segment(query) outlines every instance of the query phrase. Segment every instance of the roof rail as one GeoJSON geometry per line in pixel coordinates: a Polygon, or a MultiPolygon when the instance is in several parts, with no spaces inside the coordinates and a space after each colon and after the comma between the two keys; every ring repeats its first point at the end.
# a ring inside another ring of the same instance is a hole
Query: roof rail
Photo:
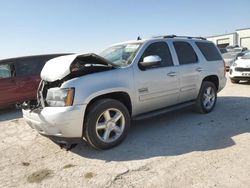
{"type": "Polygon", "coordinates": [[[181,38],[194,39],[207,40],[206,38],[202,37],[198,37],[184,36],[170,35],[163,35],[161,36],[155,36],[152,38],[181,38]]]}

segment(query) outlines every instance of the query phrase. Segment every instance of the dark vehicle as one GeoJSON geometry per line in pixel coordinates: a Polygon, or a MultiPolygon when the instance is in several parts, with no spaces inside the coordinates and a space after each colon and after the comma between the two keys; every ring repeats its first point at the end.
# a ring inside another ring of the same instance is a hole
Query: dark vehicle
{"type": "Polygon", "coordinates": [[[50,55],[45,55],[29,56],[0,60],[0,109],[11,106],[17,103],[22,102],[26,100],[35,99],[37,90],[40,80],[40,73],[43,67],[47,61],[53,58],[68,54],[48,54],[50,55]]]}

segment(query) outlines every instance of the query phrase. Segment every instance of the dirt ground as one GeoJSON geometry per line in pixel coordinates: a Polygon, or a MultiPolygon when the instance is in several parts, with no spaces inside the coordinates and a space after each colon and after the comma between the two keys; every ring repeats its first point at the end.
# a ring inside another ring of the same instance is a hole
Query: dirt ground
{"type": "Polygon", "coordinates": [[[77,146],[70,151],[64,150],[46,138],[41,136],[25,124],[20,112],[15,110],[8,110],[0,111],[0,187],[116,187],[234,187],[250,187],[250,83],[232,84],[228,81],[226,88],[219,95],[216,108],[212,113],[204,115],[195,113],[189,108],[174,112],[147,120],[135,121],[126,140],[119,147],[106,151],[96,151],[84,143],[77,146]]]}

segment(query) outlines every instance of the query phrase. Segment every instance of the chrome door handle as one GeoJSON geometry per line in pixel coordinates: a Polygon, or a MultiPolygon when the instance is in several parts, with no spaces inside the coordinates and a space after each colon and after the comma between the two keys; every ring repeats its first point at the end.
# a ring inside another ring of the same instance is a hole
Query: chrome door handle
{"type": "Polygon", "coordinates": [[[167,74],[169,77],[173,77],[177,75],[176,72],[170,72],[167,74]]]}
{"type": "Polygon", "coordinates": [[[203,70],[203,69],[199,67],[200,68],[196,68],[197,73],[198,72],[202,72],[203,70]]]}

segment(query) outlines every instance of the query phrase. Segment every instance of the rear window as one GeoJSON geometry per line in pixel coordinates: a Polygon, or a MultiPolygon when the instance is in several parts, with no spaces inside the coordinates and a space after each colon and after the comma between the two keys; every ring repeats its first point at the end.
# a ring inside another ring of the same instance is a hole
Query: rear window
{"type": "Polygon", "coordinates": [[[203,42],[196,42],[196,44],[200,50],[207,61],[213,61],[222,60],[222,58],[219,52],[213,43],[203,42]]]}

